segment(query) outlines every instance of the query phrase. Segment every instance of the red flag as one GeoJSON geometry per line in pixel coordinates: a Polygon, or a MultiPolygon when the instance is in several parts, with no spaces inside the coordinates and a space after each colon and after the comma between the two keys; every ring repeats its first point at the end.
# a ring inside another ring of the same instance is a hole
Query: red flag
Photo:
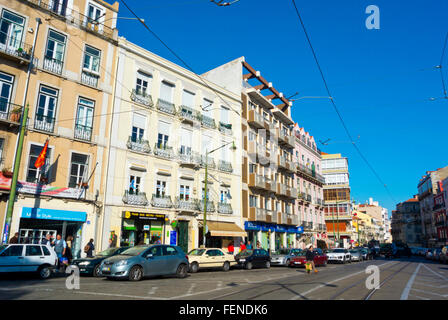
{"type": "Polygon", "coordinates": [[[39,168],[43,166],[45,164],[45,160],[48,146],[49,141],[48,138],[41,152],[36,160],[35,165],[34,163],[35,168],[39,168]]]}

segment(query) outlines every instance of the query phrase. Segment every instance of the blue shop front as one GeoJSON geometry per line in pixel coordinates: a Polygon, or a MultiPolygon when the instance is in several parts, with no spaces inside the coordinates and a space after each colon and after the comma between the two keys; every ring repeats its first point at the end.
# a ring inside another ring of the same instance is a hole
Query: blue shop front
{"type": "Polygon", "coordinates": [[[246,221],[244,227],[245,225],[245,230],[248,234],[248,239],[255,248],[258,240],[262,248],[267,249],[273,250],[277,250],[283,247],[295,247],[297,235],[303,233],[303,227],[290,226],[251,221],[246,221]]]}

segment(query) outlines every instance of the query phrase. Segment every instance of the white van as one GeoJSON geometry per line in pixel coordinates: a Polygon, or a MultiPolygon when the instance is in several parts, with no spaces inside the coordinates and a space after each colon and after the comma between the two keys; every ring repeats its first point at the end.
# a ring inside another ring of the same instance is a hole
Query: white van
{"type": "Polygon", "coordinates": [[[53,271],[53,269],[57,267],[58,259],[56,254],[53,248],[49,246],[40,244],[8,244],[4,245],[0,245],[0,273],[25,272],[36,272],[42,280],[50,277],[53,271]]]}

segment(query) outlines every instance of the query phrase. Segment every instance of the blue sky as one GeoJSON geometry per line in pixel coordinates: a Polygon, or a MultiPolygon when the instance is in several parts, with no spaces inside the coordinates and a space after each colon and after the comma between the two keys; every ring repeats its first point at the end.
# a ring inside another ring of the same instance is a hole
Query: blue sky
{"type": "MultiPolygon", "coordinates": [[[[349,158],[350,181],[353,199],[363,203],[371,196],[391,212],[397,203],[416,195],[418,181],[425,172],[448,165],[447,125],[448,119],[448,100],[429,101],[430,97],[443,96],[439,71],[434,68],[440,61],[443,44],[448,27],[448,2],[443,0],[422,1],[382,0],[307,1],[296,0],[334,99],[352,135],[359,138],[357,144],[391,191],[393,200],[350,144],[336,113],[328,100],[304,99],[293,103],[292,117],[318,140],[334,142],[326,146],[318,143],[320,150],[330,153],[340,153],[349,158]],[[366,7],[373,4],[380,8],[380,30],[369,30],[365,27],[366,7]]],[[[219,7],[206,0],[127,0],[128,5],[142,17],[150,28],[192,67],[195,72],[200,74],[241,56],[286,96],[299,92],[299,96],[325,96],[326,92],[292,4],[290,0],[242,0],[228,7],[219,7]]],[[[136,20],[118,20],[119,33],[129,40],[175,63],[182,64],[147,31],[136,20]]],[[[119,16],[131,18],[131,14],[121,2],[119,16]]],[[[448,51],[442,65],[448,69],[448,51]]]]}

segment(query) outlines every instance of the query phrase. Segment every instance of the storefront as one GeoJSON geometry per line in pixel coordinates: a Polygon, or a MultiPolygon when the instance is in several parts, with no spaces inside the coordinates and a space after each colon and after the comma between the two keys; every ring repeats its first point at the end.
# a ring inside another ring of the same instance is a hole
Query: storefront
{"type": "Polygon", "coordinates": [[[275,249],[279,249],[283,243],[283,239],[288,239],[287,244],[293,246],[294,244],[294,237],[303,233],[303,228],[301,227],[285,226],[260,222],[246,221],[245,224],[245,230],[250,234],[254,234],[254,247],[256,246],[256,242],[259,241],[262,248],[268,249],[272,249],[273,247],[270,242],[271,242],[271,234],[274,233],[275,249]]]}
{"type": "Polygon", "coordinates": [[[85,223],[91,223],[87,221],[87,213],[80,211],[71,211],[39,208],[23,207],[20,218],[19,227],[19,243],[38,243],[49,234],[55,239],[57,234],[61,234],[62,238],[66,240],[68,236],[73,236],[72,251],[73,258],[80,258],[82,246],[82,230],[85,223]]]}
{"type": "Polygon", "coordinates": [[[247,233],[233,222],[227,222],[207,221],[207,227],[208,233],[206,239],[207,243],[207,247],[211,247],[227,249],[228,245],[232,242],[234,243],[234,247],[239,247],[242,239],[247,237],[247,233]]]}
{"type": "Polygon", "coordinates": [[[156,243],[159,239],[161,243],[165,243],[165,237],[163,237],[165,230],[165,215],[161,214],[147,213],[139,212],[123,211],[120,246],[132,246],[140,244],[149,244],[156,243]]]}

